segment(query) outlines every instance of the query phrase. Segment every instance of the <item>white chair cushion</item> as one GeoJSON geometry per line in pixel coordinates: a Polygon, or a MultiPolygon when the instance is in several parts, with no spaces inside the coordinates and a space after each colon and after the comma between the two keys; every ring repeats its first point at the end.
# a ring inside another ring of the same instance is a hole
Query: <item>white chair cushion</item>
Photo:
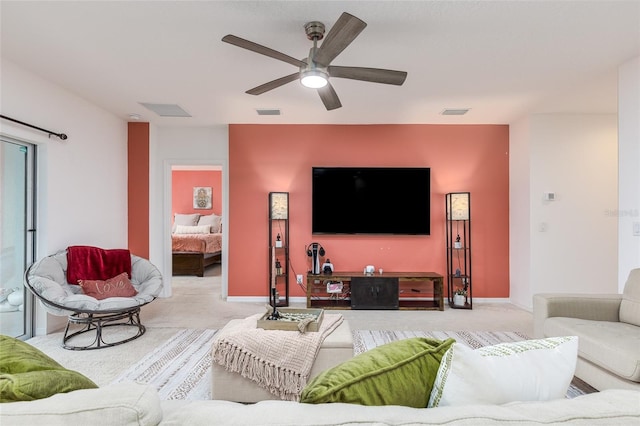
{"type": "Polygon", "coordinates": [[[34,289],[42,298],[67,308],[68,310],[60,309],[43,304],[47,311],[55,315],[67,315],[77,310],[85,310],[97,312],[123,309],[142,305],[148,303],[158,296],[162,290],[163,286],[162,276],[156,267],[147,260],[131,254],[132,267],[131,282],[138,292],[136,296],[127,298],[117,297],[100,300],[83,294],[80,285],[70,285],[66,279],[67,257],[65,250],[44,258],[34,264],[29,270],[28,281],[34,289]]]}

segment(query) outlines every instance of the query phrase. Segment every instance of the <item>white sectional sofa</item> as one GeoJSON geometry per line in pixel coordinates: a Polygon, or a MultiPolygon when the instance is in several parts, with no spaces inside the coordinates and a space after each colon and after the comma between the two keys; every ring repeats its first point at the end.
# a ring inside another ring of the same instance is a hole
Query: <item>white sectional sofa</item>
{"type": "Polygon", "coordinates": [[[0,422],[3,426],[40,424],[49,426],[64,425],[161,425],[165,426],[234,425],[292,426],[349,425],[514,425],[521,426],[547,424],[576,425],[637,425],[640,418],[640,392],[628,390],[613,390],[581,396],[574,399],[562,399],[545,402],[525,402],[502,405],[477,405],[431,408],[414,408],[395,406],[364,406],[340,403],[311,405],[288,401],[264,401],[254,404],[244,404],[218,400],[186,401],[161,401],[154,387],[132,383],[121,383],[97,389],[80,390],[34,401],[0,404],[0,422]]]}
{"type": "Polygon", "coordinates": [[[578,360],[575,375],[597,389],[602,390],[615,388],[640,390],[640,268],[631,271],[622,294],[558,294],[548,293],[535,295],[533,300],[534,334],[536,338],[572,335],[579,336],[578,360]]]}

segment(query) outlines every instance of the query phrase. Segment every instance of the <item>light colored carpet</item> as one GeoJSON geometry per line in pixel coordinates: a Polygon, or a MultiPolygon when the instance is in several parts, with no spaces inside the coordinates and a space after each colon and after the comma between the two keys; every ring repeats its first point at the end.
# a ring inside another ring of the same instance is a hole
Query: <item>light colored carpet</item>
{"type": "MultiPolygon", "coordinates": [[[[141,359],[152,350],[165,342],[177,332],[176,328],[147,328],[146,333],[137,339],[118,346],[104,348],[96,350],[75,351],[63,349],[61,345],[62,333],[56,333],[44,336],[37,336],[26,342],[39,349],[65,367],[79,372],[93,380],[100,387],[108,384],[115,378],[141,359]]],[[[119,338],[130,333],[130,327],[110,327],[106,332],[113,338],[119,338]]]]}

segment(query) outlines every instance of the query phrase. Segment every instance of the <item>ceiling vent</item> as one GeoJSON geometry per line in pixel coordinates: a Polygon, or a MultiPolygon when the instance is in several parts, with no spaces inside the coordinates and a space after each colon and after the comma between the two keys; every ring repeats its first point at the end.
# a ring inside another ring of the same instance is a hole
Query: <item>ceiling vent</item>
{"type": "Polygon", "coordinates": [[[258,115],[265,116],[277,116],[281,115],[281,113],[280,109],[256,109],[258,115]]]}
{"type": "Polygon", "coordinates": [[[141,102],[140,104],[162,117],[190,117],[192,116],[178,105],[174,104],[166,104],[144,103],[141,102]]]}
{"type": "Polygon", "coordinates": [[[446,109],[441,112],[441,115],[464,115],[471,109],[467,108],[459,108],[457,109],[446,109]]]}

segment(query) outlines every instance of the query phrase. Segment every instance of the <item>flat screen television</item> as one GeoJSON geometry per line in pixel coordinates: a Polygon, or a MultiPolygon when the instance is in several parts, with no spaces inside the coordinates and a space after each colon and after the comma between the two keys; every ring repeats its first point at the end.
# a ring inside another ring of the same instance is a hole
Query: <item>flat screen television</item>
{"type": "Polygon", "coordinates": [[[380,234],[403,235],[430,235],[430,168],[394,167],[312,167],[312,234],[380,234]]]}

